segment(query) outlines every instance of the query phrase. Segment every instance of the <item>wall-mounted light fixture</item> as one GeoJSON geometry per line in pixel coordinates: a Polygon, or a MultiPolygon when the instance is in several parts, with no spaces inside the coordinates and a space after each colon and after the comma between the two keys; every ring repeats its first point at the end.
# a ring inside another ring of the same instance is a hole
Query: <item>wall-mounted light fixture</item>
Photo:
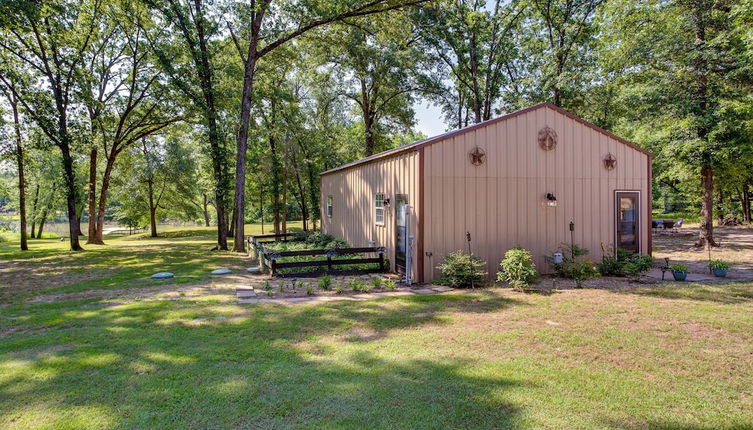
{"type": "Polygon", "coordinates": [[[383,206],[385,207],[389,207],[390,205],[390,199],[388,198],[384,198],[383,202],[383,206]]]}
{"type": "Polygon", "coordinates": [[[545,206],[552,207],[556,207],[557,205],[557,201],[556,196],[552,193],[548,193],[547,192],[546,197],[544,202],[545,206]]]}

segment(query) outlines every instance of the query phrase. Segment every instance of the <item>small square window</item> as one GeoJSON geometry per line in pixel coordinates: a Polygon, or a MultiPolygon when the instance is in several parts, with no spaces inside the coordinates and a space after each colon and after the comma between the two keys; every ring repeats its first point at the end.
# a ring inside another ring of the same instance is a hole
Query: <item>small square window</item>
{"type": "Polygon", "coordinates": [[[333,213],[333,197],[331,196],[327,196],[326,205],[326,215],[331,218],[333,213]]]}
{"type": "Polygon", "coordinates": [[[384,203],[385,197],[384,199],[384,194],[375,194],[375,223],[378,225],[384,225],[384,218],[385,214],[384,203]]]}

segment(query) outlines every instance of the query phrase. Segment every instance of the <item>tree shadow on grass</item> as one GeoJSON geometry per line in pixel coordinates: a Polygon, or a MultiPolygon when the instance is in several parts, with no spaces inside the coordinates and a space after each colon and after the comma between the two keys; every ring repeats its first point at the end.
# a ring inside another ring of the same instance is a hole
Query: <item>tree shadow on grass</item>
{"type": "Polygon", "coordinates": [[[432,338],[423,336],[421,328],[430,324],[446,324],[454,310],[490,312],[519,304],[513,300],[482,293],[477,295],[415,296],[359,302],[340,302],[317,306],[198,307],[188,302],[146,302],[95,310],[72,306],[53,309],[29,307],[28,314],[12,316],[29,327],[47,327],[35,335],[10,335],[0,347],[0,426],[9,425],[9,418],[22,427],[45,425],[54,427],[101,417],[109,427],[157,428],[515,428],[520,412],[519,406],[498,400],[498,396],[521,382],[477,369],[475,362],[458,356],[432,355],[424,346],[432,338]],[[348,342],[348,334],[358,327],[380,335],[371,342],[348,342]],[[218,309],[226,309],[225,319],[216,319],[218,309]]]}
{"type": "Polygon", "coordinates": [[[605,423],[605,427],[632,430],[644,429],[661,430],[749,430],[752,428],[750,423],[732,424],[721,424],[716,423],[707,425],[701,424],[692,424],[681,422],[656,421],[644,422],[640,424],[610,421],[612,422],[605,423]]]}
{"type": "Polygon", "coordinates": [[[720,283],[708,284],[696,283],[679,285],[677,284],[665,284],[654,287],[643,287],[610,291],[616,294],[629,294],[656,298],[704,301],[729,304],[746,303],[753,303],[753,283],[749,282],[731,282],[729,283],[720,283]]]}

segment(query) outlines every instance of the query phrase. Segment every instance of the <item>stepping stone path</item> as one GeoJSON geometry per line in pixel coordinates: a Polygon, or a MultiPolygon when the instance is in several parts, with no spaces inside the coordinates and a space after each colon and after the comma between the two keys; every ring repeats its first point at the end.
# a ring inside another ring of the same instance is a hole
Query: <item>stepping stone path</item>
{"type": "Polygon", "coordinates": [[[158,272],[160,273],[156,273],[151,276],[152,279],[167,279],[174,278],[174,274],[170,272],[158,272]]]}
{"type": "Polygon", "coordinates": [[[250,267],[245,270],[249,273],[256,274],[257,274],[261,273],[261,269],[258,267],[250,267]]]}
{"type": "Polygon", "coordinates": [[[321,296],[297,297],[272,299],[268,298],[259,298],[253,287],[240,286],[236,288],[236,296],[238,300],[238,304],[255,304],[270,303],[286,305],[301,304],[308,304],[347,300],[358,301],[386,297],[394,297],[416,295],[427,295],[436,294],[453,290],[453,288],[442,286],[435,286],[431,285],[424,288],[400,291],[365,293],[353,295],[321,296]]]}
{"type": "Polygon", "coordinates": [[[231,274],[232,272],[232,270],[225,268],[221,268],[219,269],[214,270],[210,273],[213,275],[222,275],[231,274]]]}

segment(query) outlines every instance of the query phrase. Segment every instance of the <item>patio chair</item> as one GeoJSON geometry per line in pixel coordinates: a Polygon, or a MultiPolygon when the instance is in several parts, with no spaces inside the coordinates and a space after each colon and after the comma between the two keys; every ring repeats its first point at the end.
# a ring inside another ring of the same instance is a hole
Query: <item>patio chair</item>
{"type": "Polygon", "coordinates": [[[684,219],[682,218],[678,218],[675,222],[671,229],[674,231],[679,231],[680,227],[681,229],[683,224],[684,219]]]}

